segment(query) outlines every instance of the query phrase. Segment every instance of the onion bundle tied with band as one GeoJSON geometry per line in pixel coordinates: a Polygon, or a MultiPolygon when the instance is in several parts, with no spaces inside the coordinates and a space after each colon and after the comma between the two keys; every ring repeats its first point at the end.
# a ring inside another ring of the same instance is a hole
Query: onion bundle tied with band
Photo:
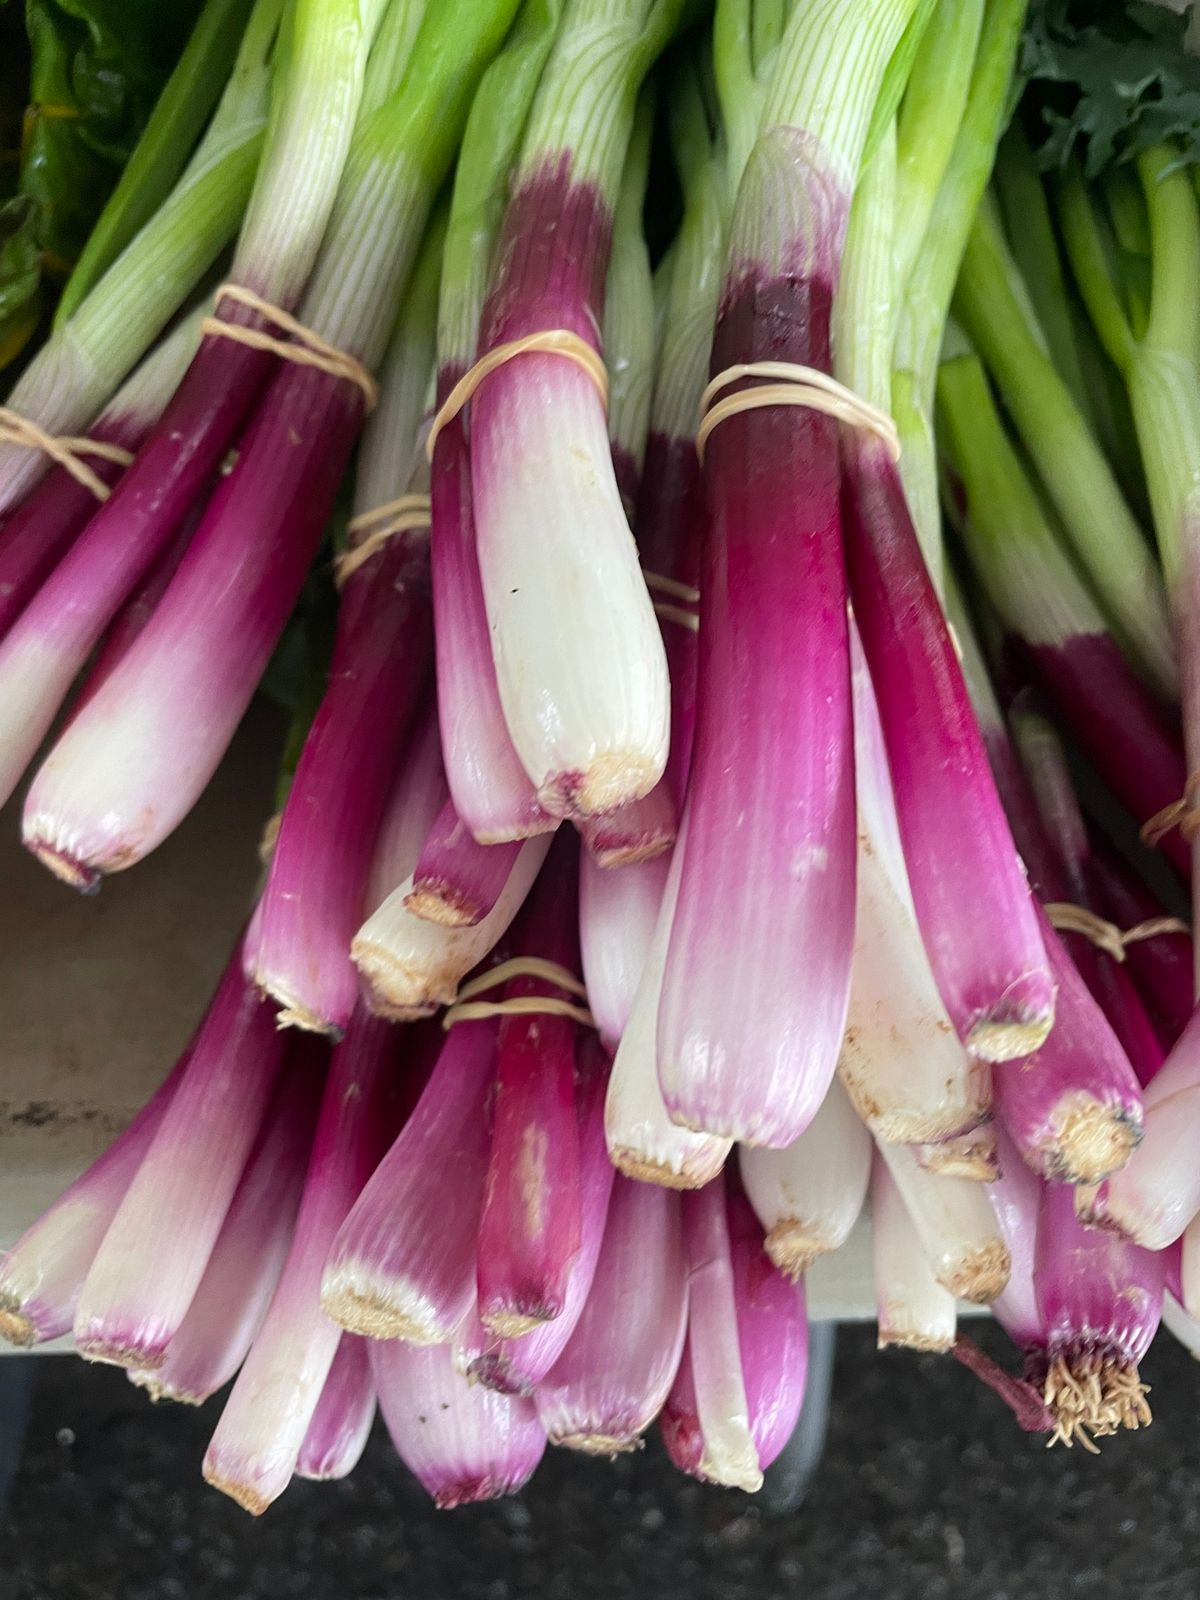
{"type": "Polygon", "coordinates": [[[129,228],[119,187],[52,330],[0,408],[0,788],[23,793],[23,842],[54,874],[90,893],[162,844],[202,794],[261,680],[287,681],[291,722],[261,862],[244,861],[247,916],[211,1003],[179,1061],[133,1123],[0,1258],[0,1334],[26,1347],[66,1335],[158,1397],[200,1405],[233,1380],[202,1467],[207,1480],[258,1514],[298,1475],[333,1479],[354,1468],[378,1405],[399,1455],[443,1507],[519,1490],[550,1443],[603,1456],[635,1448],[657,1418],[672,1462],[701,1479],[754,1491],[789,1437],[805,1394],[807,1271],[870,1226],[881,1343],[956,1355],[1031,1429],[1070,1446],[1150,1421],[1139,1365],[1162,1317],[1185,1337],[1200,1324],[1200,1051],[1186,907],[1200,742],[1194,582],[1200,535],[1200,210],[1187,151],[1126,104],[1103,153],[1094,74],[1075,85],[1056,13],[1015,0],[511,0],[245,0],[234,70],[196,146],[179,151],[157,207],[129,228]],[[1017,1348],[1006,1369],[959,1330],[963,1306],[991,1307],[1017,1348]],[[1066,96],[1094,143],[1055,144],[1066,96]]]}

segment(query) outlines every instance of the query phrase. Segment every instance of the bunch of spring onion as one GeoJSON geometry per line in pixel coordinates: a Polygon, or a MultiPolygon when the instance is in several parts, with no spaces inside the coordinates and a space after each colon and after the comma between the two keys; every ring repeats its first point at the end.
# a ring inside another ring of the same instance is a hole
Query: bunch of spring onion
{"type": "Polygon", "coordinates": [[[1187,928],[1079,807],[1077,751],[1184,874],[1190,783],[1171,695],[1177,655],[1189,728],[1187,458],[1200,219],[1189,173],[1159,149],[1099,195],[1074,173],[1047,189],[1014,129],[989,187],[1026,13],[1020,0],[718,0],[710,19],[679,0],[483,0],[450,10],[415,0],[257,0],[227,89],[197,147],[160,162],[157,209],[119,189],[82,286],[10,397],[1,458],[0,758],[11,791],[65,704],[68,711],[25,799],[25,842],[58,875],[85,889],[142,858],[182,819],[220,760],[315,561],[338,615],[322,691],[300,716],[248,921],[191,1044],[139,1117],[0,1261],[0,1332],[24,1345],[63,1335],[159,1397],[199,1403],[234,1379],[204,1463],[206,1479],[257,1514],[291,1479],[351,1471],[378,1405],[401,1457],[442,1506],[519,1489],[550,1443],[606,1456],[634,1447],[657,1417],[671,1459],[693,1475],[753,1491],[790,1434],[805,1391],[805,1272],[848,1239],[869,1200],[881,1342],[958,1354],[1034,1429],[1071,1444],[1149,1420],[1138,1366],[1163,1314],[1196,1321],[1199,1185],[1186,1159],[1200,1098],[1187,928]],[[993,1305],[1025,1363],[1019,1375],[991,1365],[956,1328],[960,1302],[993,1305]],[[361,430],[334,561],[321,544],[361,430]],[[678,202],[673,238],[648,236],[660,182],[678,202]],[[1168,583],[1138,522],[1153,514],[1168,583]]]}

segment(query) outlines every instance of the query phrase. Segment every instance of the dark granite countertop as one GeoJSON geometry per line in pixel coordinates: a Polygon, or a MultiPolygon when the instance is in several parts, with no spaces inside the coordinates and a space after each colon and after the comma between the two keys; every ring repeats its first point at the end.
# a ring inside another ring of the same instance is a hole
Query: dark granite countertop
{"type": "MultiPolygon", "coordinates": [[[[1099,1459],[1055,1449],[1017,1432],[998,1403],[949,1360],[874,1352],[871,1328],[842,1329],[826,1452],[804,1505],[776,1513],[741,1495],[700,1486],[672,1472],[656,1444],[611,1466],[551,1451],[529,1489],[516,1500],[449,1513],[435,1513],[377,1431],[355,1476],[340,1485],[297,1484],[257,1523],[201,1483],[198,1464],[218,1412],[154,1409],[116,1373],[56,1357],[42,1362],[26,1446],[0,1539],[0,1594],[7,1600],[426,1600],[625,1600],[626,1596],[726,1600],[1061,1600],[1066,1596],[1189,1600],[1200,1591],[1200,1370],[1164,1335],[1145,1364],[1158,1416],[1149,1432],[1107,1442],[1099,1459]]],[[[989,1328],[983,1340],[1000,1357],[1004,1342],[989,1328]]]]}

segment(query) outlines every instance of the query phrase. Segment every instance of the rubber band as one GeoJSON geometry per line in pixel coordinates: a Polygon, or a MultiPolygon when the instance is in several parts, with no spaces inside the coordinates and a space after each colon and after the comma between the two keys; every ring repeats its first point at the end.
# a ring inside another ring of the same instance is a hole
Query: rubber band
{"type": "Polygon", "coordinates": [[[1200,829],[1200,808],[1197,803],[1200,798],[1200,770],[1189,775],[1183,796],[1164,807],[1145,822],[1139,832],[1140,839],[1150,848],[1155,848],[1174,827],[1179,826],[1183,838],[1190,843],[1200,829]]]}
{"type": "Polygon", "coordinates": [[[1168,933],[1190,933],[1188,925],[1175,916],[1162,916],[1145,920],[1126,930],[1084,907],[1069,903],[1053,902],[1044,906],[1047,918],[1056,929],[1078,933],[1119,962],[1125,962],[1127,946],[1168,933]]]}
{"type": "Polygon", "coordinates": [[[700,590],[695,587],[643,568],[643,574],[648,590],[664,594],[684,602],[695,604],[700,601],[700,590]]]}
{"type": "Polygon", "coordinates": [[[365,533],[366,537],[361,542],[350,546],[339,553],[334,563],[334,584],[340,589],[353,574],[366,563],[396,535],[402,532],[431,526],[431,501],[428,494],[406,494],[352,518],[348,525],[348,534],[365,533]]]}
{"type": "Polygon", "coordinates": [[[533,995],[514,997],[496,1001],[475,999],[518,977],[529,977],[550,983],[585,1001],[587,997],[586,987],[570,970],[553,961],[533,956],[513,958],[488,970],[461,987],[456,1002],[443,1015],[443,1028],[447,1030],[459,1022],[511,1015],[548,1015],[565,1017],[587,1027],[595,1027],[594,1019],[589,1009],[558,997],[533,995]]]}
{"type": "Polygon", "coordinates": [[[129,465],[134,458],[133,453],[115,444],[93,440],[85,436],[60,436],[51,434],[30,419],[7,407],[0,405],[0,442],[40,451],[69,473],[71,477],[103,503],[111,493],[109,486],[80,457],[88,454],[124,467],[129,465]]]}
{"type": "Polygon", "coordinates": [[[241,285],[227,282],[216,291],[213,304],[218,307],[222,299],[229,299],[254,311],[290,337],[283,340],[263,330],[228,322],[215,315],[205,316],[200,327],[200,334],[223,337],[251,348],[272,353],[296,364],[311,367],[354,384],[363,394],[366,412],[374,411],[379,399],[378,383],[362,363],[306,326],[288,312],[241,285]]]}
{"type": "Polygon", "coordinates": [[[653,609],[660,618],[677,623],[694,632],[699,632],[700,620],[697,614],[682,607],[665,602],[654,602],[653,609]]]}
{"type": "Polygon", "coordinates": [[[594,348],[578,335],[567,329],[548,329],[500,344],[482,355],[452,388],[434,416],[426,442],[426,456],[432,462],[437,439],[441,431],[453,421],[468,403],[482,382],[495,371],[516,357],[528,353],[556,354],[572,361],[586,372],[596,386],[606,410],[608,402],[608,376],[603,360],[594,348]]]}
{"type": "Polygon", "coordinates": [[[707,439],[718,425],[728,418],[750,410],[776,405],[803,407],[825,413],[842,422],[875,434],[887,447],[893,460],[899,460],[901,447],[897,425],[890,416],[820,369],[788,362],[764,361],[731,365],[710,381],[701,397],[701,420],[696,436],[697,452],[702,462],[707,439]],[[751,388],[712,403],[721,390],[745,378],[765,378],[779,380],[751,388]]]}

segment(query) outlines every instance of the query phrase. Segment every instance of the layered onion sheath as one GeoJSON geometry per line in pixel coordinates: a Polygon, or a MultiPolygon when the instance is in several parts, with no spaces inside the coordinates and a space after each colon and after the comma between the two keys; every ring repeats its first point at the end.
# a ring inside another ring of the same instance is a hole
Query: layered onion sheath
{"type": "MultiPolygon", "coordinates": [[[[754,1143],[783,1146],[798,1138],[823,1099],[836,1064],[846,1014],[854,922],[855,816],[846,601],[839,518],[837,441],[833,421],[818,411],[778,406],[731,416],[709,438],[706,459],[709,523],[701,603],[698,709],[682,874],[658,1017],[658,1073],[669,1114],[686,1126],[754,1143]]],[[[792,130],[775,129],[761,138],[744,177],[734,224],[734,266],[726,282],[711,364],[715,374],[740,361],[783,360],[829,369],[829,321],[848,198],[812,143],[792,130]]]]}
{"type": "Polygon", "coordinates": [[[864,434],[845,443],[845,533],[855,613],[877,697],[916,913],[940,992],[960,1036],[974,1053],[992,1061],[1029,1055],[1045,1038],[1054,1017],[1054,989],[1027,883],[997,793],[948,630],[911,523],[899,474],[881,442],[864,434]],[[979,893],[987,893],[988,916],[979,916],[979,893]],[[952,844],[946,833],[949,816],[955,819],[952,844]]]}

